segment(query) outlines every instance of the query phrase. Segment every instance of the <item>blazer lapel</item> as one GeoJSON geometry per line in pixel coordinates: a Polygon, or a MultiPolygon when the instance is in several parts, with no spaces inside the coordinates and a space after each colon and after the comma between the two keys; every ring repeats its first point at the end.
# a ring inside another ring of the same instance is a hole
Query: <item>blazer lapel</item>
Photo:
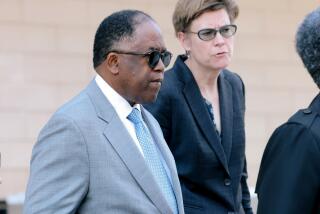
{"type": "Polygon", "coordinates": [[[154,140],[162,155],[167,165],[171,175],[173,188],[179,210],[183,209],[183,205],[181,202],[183,201],[181,192],[180,183],[179,181],[175,163],[174,158],[164,139],[162,134],[161,129],[158,130],[150,119],[148,115],[146,113],[144,108],[142,106],[141,110],[145,121],[152,135],[154,140]]]}
{"type": "Polygon", "coordinates": [[[228,174],[229,174],[228,166],[227,161],[224,150],[220,141],[219,137],[216,132],[205,105],[199,88],[191,72],[184,62],[187,58],[184,56],[179,56],[175,63],[173,68],[180,81],[184,84],[183,89],[183,94],[193,114],[195,119],[198,124],[200,129],[209,143],[209,145],[215,152],[218,158],[228,174]]]}
{"type": "Polygon", "coordinates": [[[113,107],[106,98],[93,80],[87,88],[87,92],[95,106],[98,117],[104,121],[106,125],[106,127],[103,133],[107,140],[113,147],[124,163],[128,168],[130,172],[139,185],[145,193],[154,204],[158,208],[160,213],[170,213],[172,212],[165,198],[158,192],[162,192],[161,191],[157,184],[142,155],[136,146],[128,132],[117,115],[113,107]]]}
{"type": "Polygon", "coordinates": [[[199,126],[213,150],[214,150],[218,158],[228,173],[227,160],[218,136],[216,132],[214,131],[215,129],[204,104],[200,90],[197,85],[194,79],[193,79],[186,83],[186,84],[183,91],[185,97],[199,126]]]}
{"type": "Polygon", "coordinates": [[[221,125],[222,127],[221,140],[227,160],[229,160],[232,146],[232,141],[233,119],[233,101],[232,97],[233,95],[231,86],[228,81],[224,79],[223,72],[224,71],[222,71],[219,76],[218,82],[219,92],[220,111],[221,115],[221,125]]]}

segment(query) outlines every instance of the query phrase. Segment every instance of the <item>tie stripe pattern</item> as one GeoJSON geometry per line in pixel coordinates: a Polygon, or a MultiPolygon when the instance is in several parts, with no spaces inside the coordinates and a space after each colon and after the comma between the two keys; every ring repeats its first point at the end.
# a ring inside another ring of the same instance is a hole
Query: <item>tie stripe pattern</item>
{"type": "Polygon", "coordinates": [[[144,157],[153,175],[164,195],[169,204],[173,211],[173,213],[178,213],[176,199],[168,176],[162,163],[159,155],[160,155],[157,149],[150,132],[145,125],[142,118],[141,112],[137,108],[133,108],[132,112],[128,115],[128,119],[134,124],[136,134],[143,151],[144,157]]]}

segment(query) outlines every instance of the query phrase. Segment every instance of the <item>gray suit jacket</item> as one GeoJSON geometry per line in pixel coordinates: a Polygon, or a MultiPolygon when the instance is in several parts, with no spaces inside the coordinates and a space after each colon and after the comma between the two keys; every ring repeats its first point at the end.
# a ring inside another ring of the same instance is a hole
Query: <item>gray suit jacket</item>
{"type": "MultiPolygon", "coordinates": [[[[58,110],[41,131],[37,142],[33,150],[31,162],[30,176],[26,194],[24,209],[24,214],[47,213],[57,213],[61,214],[70,213],[95,213],[99,214],[108,213],[116,214],[129,213],[145,214],[155,213],[170,214],[172,212],[166,200],[162,194],[137,147],[111,105],[93,80],[86,89],[58,110]]],[[[149,128],[154,139],[166,162],[171,174],[174,192],[177,200],[179,213],[184,213],[180,186],[173,157],[165,142],[160,128],[153,116],[142,107],[141,111],[146,123],[149,128]]]]}

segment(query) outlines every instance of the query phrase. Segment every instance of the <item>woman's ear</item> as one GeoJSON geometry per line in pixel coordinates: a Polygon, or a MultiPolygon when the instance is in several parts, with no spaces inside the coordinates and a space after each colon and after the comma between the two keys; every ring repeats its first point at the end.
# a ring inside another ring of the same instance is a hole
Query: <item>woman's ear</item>
{"type": "Polygon", "coordinates": [[[191,43],[190,39],[186,33],[182,32],[178,32],[177,34],[177,38],[180,44],[184,49],[186,52],[190,52],[191,47],[191,43]]]}

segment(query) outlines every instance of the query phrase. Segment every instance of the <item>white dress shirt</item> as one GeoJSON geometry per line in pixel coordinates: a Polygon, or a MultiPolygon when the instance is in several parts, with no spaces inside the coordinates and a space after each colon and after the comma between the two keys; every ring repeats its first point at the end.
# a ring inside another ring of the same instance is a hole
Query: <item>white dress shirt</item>
{"type": "MultiPolygon", "coordinates": [[[[114,108],[117,114],[129,133],[142,155],[143,155],[143,152],[140,144],[136,136],[134,124],[127,118],[128,116],[131,112],[133,108],[123,97],[119,94],[104,80],[103,80],[101,76],[97,74],[95,78],[95,80],[98,86],[111,104],[114,108]]],[[[141,110],[139,104],[137,104],[133,106],[139,110],[141,110]]]]}
{"type": "MultiPolygon", "coordinates": [[[[95,78],[95,80],[98,86],[111,104],[114,108],[117,114],[128,131],[134,142],[137,147],[144,158],[144,154],[136,134],[134,124],[127,118],[133,109],[133,108],[137,108],[140,112],[141,110],[140,104],[135,104],[133,107],[119,94],[104,80],[103,80],[101,76],[97,74],[95,78]]],[[[160,157],[160,158],[171,183],[172,185],[172,180],[170,171],[161,153],[157,147],[160,157]]]]}

